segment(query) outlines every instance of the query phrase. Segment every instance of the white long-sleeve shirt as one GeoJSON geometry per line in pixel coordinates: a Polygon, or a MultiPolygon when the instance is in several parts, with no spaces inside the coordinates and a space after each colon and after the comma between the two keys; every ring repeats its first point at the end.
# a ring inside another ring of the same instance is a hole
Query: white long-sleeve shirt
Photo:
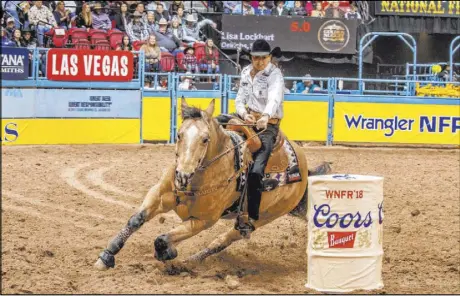
{"type": "Polygon", "coordinates": [[[278,68],[271,63],[269,63],[265,69],[257,73],[252,81],[250,73],[253,68],[251,64],[242,70],[239,89],[235,100],[236,110],[239,115],[244,118],[247,111],[244,104],[247,104],[250,110],[269,115],[269,118],[274,118],[283,119],[283,111],[284,91],[285,87],[283,75],[279,68],[278,68]]]}

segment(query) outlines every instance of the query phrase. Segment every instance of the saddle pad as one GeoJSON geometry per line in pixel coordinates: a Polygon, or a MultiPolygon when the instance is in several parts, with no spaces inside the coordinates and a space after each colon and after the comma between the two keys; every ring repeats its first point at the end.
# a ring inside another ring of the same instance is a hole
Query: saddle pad
{"type": "MultiPolygon", "coordinates": [[[[263,183],[263,191],[270,191],[280,186],[302,181],[302,177],[299,169],[297,156],[290,142],[286,139],[281,149],[284,149],[284,153],[287,155],[288,163],[286,170],[281,172],[266,173],[262,181],[263,183]]],[[[242,145],[244,146],[235,148],[235,171],[239,170],[243,166],[246,147],[246,145],[242,145]]],[[[236,132],[230,131],[225,131],[232,138],[233,146],[245,140],[241,135],[236,132]]],[[[246,171],[238,176],[236,191],[241,192],[246,181],[246,171]]]]}

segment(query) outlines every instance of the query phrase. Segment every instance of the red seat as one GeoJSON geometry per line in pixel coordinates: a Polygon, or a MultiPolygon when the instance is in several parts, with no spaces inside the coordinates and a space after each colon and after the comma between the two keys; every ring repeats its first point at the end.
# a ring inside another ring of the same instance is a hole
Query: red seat
{"type": "Polygon", "coordinates": [[[161,52],[161,61],[160,59],[161,68],[162,72],[170,72],[174,70],[175,66],[174,56],[171,53],[167,52],[161,52]]]}
{"type": "Polygon", "coordinates": [[[54,28],[53,28],[52,42],[54,47],[59,48],[65,47],[67,44],[68,39],[68,35],[67,31],[61,28],[54,30],[54,28]],[[62,30],[64,34],[62,36],[62,30]]]}
{"type": "Polygon", "coordinates": [[[77,49],[90,49],[90,42],[86,39],[80,39],[74,44],[74,48],[77,49]]]}
{"type": "Polygon", "coordinates": [[[107,40],[107,32],[103,30],[90,29],[92,30],[89,31],[89,35],[91,39],[91,44],[95,44],[97,41],[102,40],[107,40]]]}
{"type": "Polygon", "coordinates": [[[85,29],[77,28],[71,28],[69,31],[69,35],[70,35],[72,40],[79,39],[88,39],[88,33],[85,29]]]}
{"type": "Polygon", "coordinates": [[[197,42],[194,42],[193,46],[195,50],[195,51],[199,48],[204,48],[205,46],[205,44],[197,42]]]}
{"type": "Polygon", "coordinates": [[[117,46],[121,44],[123,39],[124,33],[118,30],[110,30],[109,32],[108,30],[108,34],[110,45],[112,49],[116,49],[117,47],[117,46]]]}
{"type": "Polygon", "coordinates": [[[110,43],[106,40],[99,40],[97,41],[96,42],[94,48],[96,50],[110,50],[110,43]]]}
{"type": "Polygon", "coordinates": [[[186,68],[184,64],[184,58],[185,56],[183,52],[179,52],[176,56],[177,66],[178,64],[178,69],[181,70],[186,71],[186,68]]]}
{"type": "Polygon", "coordinates": [[[136,51],[140,50],[141,46],[147,42],[145,41],[134,41],[132,44],[134,50],[136,51]]]}

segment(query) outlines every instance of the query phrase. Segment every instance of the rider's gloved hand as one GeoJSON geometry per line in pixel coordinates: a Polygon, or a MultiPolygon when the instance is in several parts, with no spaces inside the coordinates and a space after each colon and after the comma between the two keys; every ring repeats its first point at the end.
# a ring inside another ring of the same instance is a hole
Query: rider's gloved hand
{"type": "Polygon", "coordinates": [[[244,117],[244,121],[250,123],[255,123],[256,121],[254,116],[250,114],[246,114],[244,117]]]}
{"type": "Polygon", "coordinates": [[[257,129],[266,129],[267,127],[268,122],[269,118],[268,115],[263,115],[257,122],[257,129]]]}

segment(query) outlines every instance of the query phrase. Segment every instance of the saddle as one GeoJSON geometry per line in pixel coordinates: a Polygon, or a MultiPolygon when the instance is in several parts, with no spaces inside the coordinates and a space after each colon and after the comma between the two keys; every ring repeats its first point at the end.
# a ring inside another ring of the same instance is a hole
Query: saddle
{"type": "MultiPolygon", "coordinates": [[[[285,150],[280,148],[284,146],[285,142],[285,135],[279,130],[272,152],[265,169],[265,174],[285,172],[289,165],[289,161],[288,156],[285,150]]],[[[232,125],[227,125],[226,129],[239,133],[247,139],[251,139],[247,143],[247,147],[252,154],[256,153],[260,149],[262,145],[260,138],[256,136],[256,132],[250,127],[246,126],[232,125]]],[[[233,118],[227,123],[240,124],[244,124],[244,121],[238,118],[233,118]]]]}

